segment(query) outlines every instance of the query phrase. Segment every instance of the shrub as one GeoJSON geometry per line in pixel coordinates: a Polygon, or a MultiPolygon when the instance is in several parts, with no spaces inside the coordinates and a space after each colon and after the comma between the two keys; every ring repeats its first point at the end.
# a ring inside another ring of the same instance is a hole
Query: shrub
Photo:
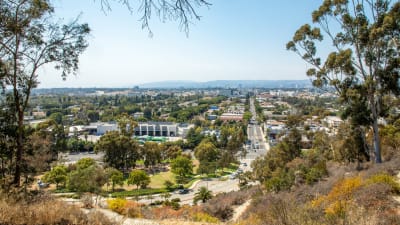
{"type": "Polygon", "coordinates": [[[294,182],[294,175],[289,172],[281,171],[277,171],[272,178],[268,179],[264,184],[266,189],[269,191],[274,192],[278,192],[284,190],[289,190],[293,184],[294,182]]]}
{"type": "Polygon", "coordinates": [[[127,201],[124,207],[124,214],[128,216],[128,217],[135,218],[139,218],[143,217],[142,215],[142,211],[141,209],[142,205],[136,202],[132,201],[127,201]]]}
{"type": "Polygon", "coordinates": [[[389,185],[392,189],[392,192],[397,194],[400,193],[400,186],[397,182],[394,177],[390,175],[385,173],[380,173],[382,174],[377,174],[370,177],[366,182],[367,185],[373,184],[377,184],[381,183],[389,185]]]}
{"type": "Polygon", "coordinates": [[[178,197],[179,201],[176,200],[178,199],[169,200],[165,200],[163,203],[164,206],[168,206],[175,210],[178,210],[180,207],[180,203],[179,205],[180,200],[178,197]]]}
{"type": "Polygon", "coordinates": [[[91,194],[84,194],[83,196],[82,194],[81,201],[83,203],[83,207],[86,208],[93,208],[94,204],[93,197],[91,194]]]}
{"type": "Polygon", "coordinates": [[[124,214],[126,203],[127,205],[127,200],[125,199],[119,198],[115,198],[117,199],[109,199],[107,200],[108,208],[115,212],[119,213],[120,214],[124,214]]]}
{"type": "Polygon", "coordinates": [[[228,201],[222,201],[217,203],[211,204],[210,203],[203,206],[203,210],[209,214],[223,221],[227,221],[228,220],[232,217],[233,213],[233,209],[231,205],[228,201]]]}
{"type": "Polygon", "coordinates": [[[357,176],[358,177],[345,178],[340,181],[334,185],[332,189],[327,195],[319,197],[311,202],[313,207],[323,206],[326,216],[333,216],[344,217],[347,209],[351,202],[352,201],[354,192],[358,190],[362,185],[362,181],[361,177],[357,176]]]}
{"type": "Polygon", "coordinates": [[[219,222],[218,218],[212,216],[206,213],[200,212],[195,213],[192,217],[192,220],[196,222],[200,222],[213,223],[219,223],[220,221],[219,222]]]}
{"type": "Polygon", "coordinates": [[[144,195],[151,195],[164,193],[168,192],[167,190],[162,188],[163,189],[137,189],[129,191],[115,192],[110,195],[113,197],[132,197],[144,195]]]}

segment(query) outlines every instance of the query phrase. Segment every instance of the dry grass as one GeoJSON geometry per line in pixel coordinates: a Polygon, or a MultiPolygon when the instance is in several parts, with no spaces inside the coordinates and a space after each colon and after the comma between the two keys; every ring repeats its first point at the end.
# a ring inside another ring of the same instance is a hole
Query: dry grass
{"type": "Polygon", "coordinates": [[[80,224],[84,225],[95,224],[103,225],[114,224],[102,214],[98,213],[92,213],[86,214],[79,208],[75,206],[69,205],[66,203],[51,199],[41,199],[31,203],[11,203],[5,200],[0,200],[0,224],[31,225],[41,224],[44,225],[51,225],[55,224],[59,225],[76,224],[80,224]]]}

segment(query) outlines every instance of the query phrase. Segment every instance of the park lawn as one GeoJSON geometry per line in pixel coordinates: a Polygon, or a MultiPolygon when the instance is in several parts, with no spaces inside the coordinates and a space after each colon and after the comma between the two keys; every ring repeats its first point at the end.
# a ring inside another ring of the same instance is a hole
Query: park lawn
{"type": "Polygon", "coordinates": [[[151,176],[151,181],[149,185],[149,188],[163,188],[165,187],[164,182],[168,180],[173,183],[177,182],[175,180],[175,175],[170,171],[166,171],[168,172],[161,172],[151,176]]]}

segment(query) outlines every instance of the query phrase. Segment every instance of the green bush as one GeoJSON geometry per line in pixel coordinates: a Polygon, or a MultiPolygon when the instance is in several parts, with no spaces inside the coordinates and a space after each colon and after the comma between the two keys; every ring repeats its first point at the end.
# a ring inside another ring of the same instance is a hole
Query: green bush
{"type": "Polygon", "coordinates": [[[392,192],[396,193],[400,193],[400,186],[397,182],[394,177],[390,175],[385,173],[380,173],[382,174],[378,174],[371,176],[368,180],[367,178],[366,184],[373,184],[382,183],[387,184],[392,188],[392,192]]]}
{"type": "Polygon", "coordinates": [[[161,189],[138,189],[129,191],[115,192],[110,195],[113,197],[133,197],[145,195],[150,195],[164,193],[168,192],[168,190],[163,188],[161,189]]]}
{"type": "Polygon", "coordinates": [[[219,222],[218,218],[212,216],[206,213],[198,212],[199,213],[195,213],[192,217],[192,220],[196,222],[215,223],[219,223],[220,221],[219,222]]]}
{"type": "Polygon", "coordinates": [[[277,192],[290,189],[294,182],[294,177],[290,172],[280,171],[271,178],[267,180],[266,180],[264,184],[267,190],[273,192],[277,192]]]}

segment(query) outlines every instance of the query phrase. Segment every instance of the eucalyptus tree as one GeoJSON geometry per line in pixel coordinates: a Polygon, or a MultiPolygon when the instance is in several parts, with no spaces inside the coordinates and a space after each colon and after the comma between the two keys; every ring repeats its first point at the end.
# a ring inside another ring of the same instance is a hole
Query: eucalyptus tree
{"type": "MultiPolygon", "coordinates": [[[[399,57],[400,43],[400,2],[387,0],[367,0],[363,1],[357,0],[324,0],[321,6],[312,13],[312,22],[317,26],[313,27],[308,24],[303,25],[296,31],[292,40],[286,45],[287,49],[296,52],[304,60],[313,66],[307,72],[308,76],[312,77],[314,85],[318,87],[331,86],[336,90],[342,101],[349,108],[367,108],[362,113],[367,116],[357,124],[372,126],[375,158],[376,163],[382,163],[378,122],[378,118],[383,115],[385,106],[383,98],[388,95],[400,93],[399,82],[399,69],[400,61],[399,57]],[[334,50],[330,54],[323,56],[317,54],[317,42],[324,41],[323,33],[332,45],[334,50]]],[[[361,110],[351,110],[356,113],[361,110]]],[[[351,113],[351,117],[358,116],[351,113]]]]}
{"type": "Polygon", "coordinates": [[[18,186],[20,185],[20,179],[23,166],[26,137],[24,133],[25,128],[24,123],[24,113],[29,105],[29,101],[32,89],[38,86],[39,69],[45,65],[53,65],[56,69],[61,70],[61,75],[64,79],[68,74],[75,73],[78,69],[79,55],[87,48],[88,44],[86,40],[90,30],[87,24],[79,24],[77,19],[65,24],[55,20],[53,16],[53,8],[49,0],[1,0],[0,6],[0,84],[10,100],[8,105],[9,111],[13,113],[17,126],[17,130],[15,138],[16,146],[15,151],[13,151],[15,165],[13,171],[14,176],[13,183],[18,186]]]}
{"type": "Polygon", "coordinates": [[[100,151],[105,153],[103,160],[110,166],[121,170],[125,172],[129,170],[131,167],[135,167],[136,163],[140,156],[139,153],[140,147],[137,141],[132,138],[134,133],[134,129],[137,124],[132,118],[125,114],[124,114],[119,117],[118,122],[119,130],[115,131],[110,131],[103,135],[96,144],[94,148],[96,152],[100,151]]]}
{"type": "MultiPolygon", "coordinates": [[[[178,21],[181,29],[188,33],[191,24],[193,20],[200,20],[201,17],[197,11],[197,8],[202,7],[208,7],[211,5],[210,2],[203,0],[139,0],[120,0],[118,2],[126,6],[132,14],[136,10],[141,13],[139,21],[140,20],[142,24],[142,28],[148,29],[150,36],[152,33],[150,27],[150,20],[153,15],[157,16],[164,22],[168,20],[178,21]]],[[[101,8],[106,12],[112,10],[111,0],[100,0],[101,8]]]]}

